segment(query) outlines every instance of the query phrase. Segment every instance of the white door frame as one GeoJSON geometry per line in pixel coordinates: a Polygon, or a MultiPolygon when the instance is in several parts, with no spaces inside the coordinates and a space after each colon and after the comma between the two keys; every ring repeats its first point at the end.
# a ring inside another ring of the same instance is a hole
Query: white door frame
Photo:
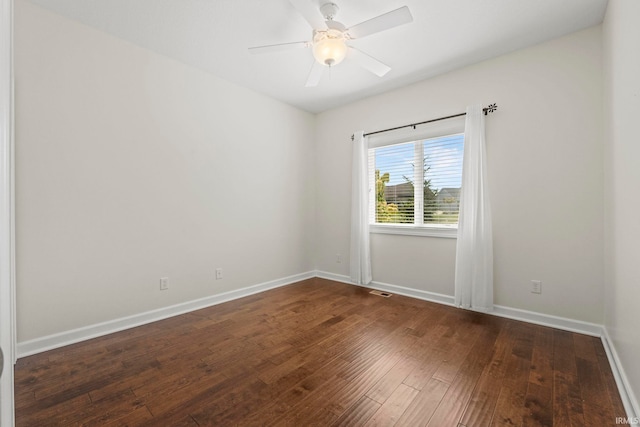
{"type": "Polygon", "coordinates": [[[13,57],[12,53],[13,35],[13,0],[0,0],[0,342],[4,355],[4,365],[0,385],[0,427],[9,427],[14,425],[14,365],[16,360],[15,297],[15,275],[14,176],[13,108],[13,57]]]}

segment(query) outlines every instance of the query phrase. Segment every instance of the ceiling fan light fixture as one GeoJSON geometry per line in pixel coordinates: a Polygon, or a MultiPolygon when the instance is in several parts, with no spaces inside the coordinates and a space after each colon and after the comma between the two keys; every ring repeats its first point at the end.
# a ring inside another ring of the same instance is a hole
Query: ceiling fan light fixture
{"type": "Polygon", "coordinates": [[[377,76],[381,77],[390,71],[390,67],[373,57],[347,44],[352,40],[361,38],[412,22],[413,18],[407,5],[364,21],[348,28],[341,22],[334,20],[340,8],[330,0],[288,0],[291,4],[309,24],[313,30],[311,41],[303,41],[260,46],[249,48],[250,53],[264,53],[303,47],[310,47],[315,61],[309,73],[305,86],[314,87],[319,84],[325,67],[332,67],[341,63],[348,54],[349,58],[377,76]],[[315,9],[314,5],[319,5],[319,15],[315,9]]]}
{"type": "Polygon", "coordinates": [[[329,30],[320,32],[320,31],[314,32],[312,53],[317,62],[326,66],[332,66],[337,65],[344,60],[348,49],[343,32],[338,30],[330,29],[329,30]]]}

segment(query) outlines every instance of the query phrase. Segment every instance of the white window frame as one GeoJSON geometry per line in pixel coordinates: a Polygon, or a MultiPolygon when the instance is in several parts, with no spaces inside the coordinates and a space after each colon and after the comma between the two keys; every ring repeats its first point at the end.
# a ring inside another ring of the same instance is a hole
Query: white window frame
{"type": "MultiPolygon", "coordinates": [[[[370,233],[448,238],[457,238],[458,224],[422,224],[423,216],[423,192],[421,187],[415,186],[414,191],[414,217],[418,223],[410,224],[400,224],[376,223],[371,221],[375,216],[376,209],[375,200],[375,156],[372,150],[369,153],[368,165],[369,183],[369,214],[370,222],[369,227],[370,233]]],[[[423,141],[464,133],[464,115],[463,117],[434,123],[416,130],[410,128],[387,133],[369,136],[369,148],[373,149],[408,142],[414,142],[414,182],[423,182],[423,141]]]]}

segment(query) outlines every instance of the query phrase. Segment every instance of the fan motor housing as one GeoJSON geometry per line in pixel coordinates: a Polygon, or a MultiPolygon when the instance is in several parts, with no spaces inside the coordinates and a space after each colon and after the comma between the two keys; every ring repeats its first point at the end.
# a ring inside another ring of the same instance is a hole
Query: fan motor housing
{"type": "Polygon", "coordinates": [[[324,4],[320,7],[320,11],[325,18],[325,19],[329,21],[333,20],[339,10],[339,7],[334,3],[329,2],[324,4]]]}

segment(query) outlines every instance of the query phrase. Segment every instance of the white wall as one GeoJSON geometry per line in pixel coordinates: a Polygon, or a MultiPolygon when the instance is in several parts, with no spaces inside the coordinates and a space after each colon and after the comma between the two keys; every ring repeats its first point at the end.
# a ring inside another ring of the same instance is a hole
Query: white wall
{"type": "MultiPolygon", "coordinates": [[[[593,28],[490,60],[403,88],[320,114],[317,126],[317,269],[348,276],[350,189],[351,134],[358,130],[371,131],[461,112],[471,103],[498,103],[499,110],[487,118],[488,155],[494,223],[495,271],[495,304],[598,323],[603,321],[603,208],[601,27],[593,28]],[[531,279],[542,280],[542,295],[530,294],[529,285],[531,279]],[[336,263],[336,252],[346,257],[342,264],[336,263]]],[[[453,295],[455,239],[386,235],[372,235],[372,259],[374,280],[421,290],[453,295]]]]}
{"type": "Polygon", "coordinates": [[[20,342],[312,270],[313,224],[314,217],[313,164],[315,117],[309,114],[43,10],[22,0],[17,0],[15,14],[17,220],[17,270],[18,338],[20,342]],[[170,290],[159,292],[159,277],[170,277],[170,290]],[[224,279],[214,280],[214,268],[224,268],[224,279]]]}
{"type": "Polygon", "coordinates": [[[636,0],[617,0],[609,2],[606,17],[603,25],[605,117],[605,237],[605,325],[625,372],[636,416],[640,416],[638,401],[640,394],[640,323],[638,313],[640,306],[640,250],[638,246],[640,241],[640,199],[637,192],[640,187],[640,148],[637,123],[640,116],[640,28],[637,21],[640,16],[640,3],[636,0]]]}

